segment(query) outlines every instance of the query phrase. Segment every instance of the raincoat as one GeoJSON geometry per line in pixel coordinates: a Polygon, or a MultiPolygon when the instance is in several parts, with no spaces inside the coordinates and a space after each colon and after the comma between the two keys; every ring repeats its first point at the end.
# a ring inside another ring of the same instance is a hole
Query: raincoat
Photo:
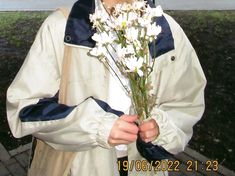
{"type": "MultiPolygon", "coordinates": [[[[108,68],[95,57],[89,55],[90,49],[95,46],[95,42],[90,38],[95,33],[89,20],[89,14],[93,13],[96,7],[102,5],[96,0],[80,0],[75,3],[70,12],[68,19],[59,11],[55,11],[44,21],[28,54],[23,65],[7,91],[7,114],[9,125],[13,134],[17,138],[31,134],[37,138],[42,140],[55,149],[60,150],[78,152],[70,167],[70,175],[93,176],[111,176],[118,173],[117,157],[115,153],[115,148],[109,145],[108,138],[114,122],[126,111],[113,106],[109,98],[109,83],[112,76],[108,68]],[[65,45],[70,45],[72,57],[66,94],[67,94],[66,105],[58,103],[58,94],[60,83],[62,63],[65,45]]],[[[195,51],[180,26],[169,15],[165,14],[156,21],[162,27],[162,31],[157,40],[157,48],[154,52],[153,44],[149,45],[152,58],[156,59],[152,77],[153,91],[157,94],[156,105],[151,113],[151,118],[155,119],[159,126],[160,134],[152,143],[173,154],[182,152],[193,134],[193,126],[202,116],[204,109],[204,91],[206,80],[195,51]]],[[[135,168],[137,163],[144,160],[137,151],[136,144],[132,143],[128,147],[128,161],[135,166],[128,171],[128,175],[145,175],[149,174],[156,175],[154,171],[146,171],[142,168],[135,168]]],[[[123,92],[119,92],[121,98],[123,92]]],[[[158,175],[164,174],[158,171],[158,175]]]]}

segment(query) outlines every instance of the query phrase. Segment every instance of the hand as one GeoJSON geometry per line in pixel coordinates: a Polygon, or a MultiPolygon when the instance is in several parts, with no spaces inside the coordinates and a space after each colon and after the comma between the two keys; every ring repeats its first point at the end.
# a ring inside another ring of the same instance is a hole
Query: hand
{"type": "Polygon", "coordinates": [[[112,128],[109,136],[108,141],[110,145],[114,146],[122,144],[129,144],[135,141],[136,141],[139,129],[135,123],[134,123],[137,119],[138,118],[137,115],[122,115],[114,124],[112,128]]]}
{"type": "Polygon", "coordinates": [[[150,142],[156,139],[159,135],[159,127],[157,123],[154,119],[150,119],[150,120],[142,122],[139,126],[140,135],[141,139],[147,143],[148,142],[150,142]]]}

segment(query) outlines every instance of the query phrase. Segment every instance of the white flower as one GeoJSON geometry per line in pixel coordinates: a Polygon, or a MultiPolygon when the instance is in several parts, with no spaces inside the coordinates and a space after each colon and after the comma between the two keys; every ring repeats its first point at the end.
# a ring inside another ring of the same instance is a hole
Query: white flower
{"type": "Polygon", "coordinates": [[[155,8],[153,8],[154,14],[154,16],[159,17],[163,15],[163,11],[160,5],[159,5],[155,8]]]}
{"type": "Polygon", "coordinates": [[[126,53],[131,55],[135,54],[135,51],[133,45],[127,45],[126,49],[126,53]]]}
{"type": "Polygon", "coordinates": [[[116,19],[115,17],[114,22],[115,26],[114,26],[117,30],[124,29],[128,26],[129,22],[130,23],[127,18],[127,14],[123,14],[119,15],[116,19]]]}
{"type": "Polygon", "coordinates": [[[109,31],[114,29],[115,31],[115,26],[113,22],[111,21],[114,20],[110,17],[111,18],[106,21],[104,26],[103,26],[106,31],[109,31]]]}
{"type": "Polygon", "coordinates": [[[120,45],[119,44],[116,48],[116,49],[118,60],[122,60],[121,61],[126,58],[127,58],[127,55],[131,55],[130,56],[136,53],[135,52],[133,45],[127,45],[127,47],[123,47],[120,45]]]}
{"type": "Polygon", "coordinates": [[[121,3],[117,4],[117,8],[116,11],[121,12],[126,11],[126,12],[131,10],[131,4],[127,3],[123,2],[125,3],[121,3]]]}
{"type": "Polygon", "coordinates": [[[96,26],[97,28],[100,23],[99,17],[98,19],[97,16],[94,14],[90,14],[90,18],[89,16],[91,22],[93,23],[93,27],[95,28],[96,26]]]}
{"type": "Polygon", "coordinates": [[[104,56],[107,52],[107,50],[105,49],[106,48],[101,45],[98,45],[95,47],[91,50],[90,49],[90,54],[93,56],[99,57],[104,56]]]}
{"type": "Polygon", "coordinates": [[[122,4],[117,4],[113,7],[115,8],[115,12],[118,13],[122,12],[122,4]]]}
{"type": "Polygon", "coordinates": [[[126,32],[125,36],[128,41],[132,42],[138,39],[139,30],[137,28],[131,27],[129,28],[128,28],[124,31],[126,32]]]}
{"type": "Polygon", "coordinates": [[[138,14],[134,12],[132,12],[132,11],[128,13],[128,20],[130,21],[134,21],[138,19],[138,14]]]}
{"type": "Polygon", "coordinates": [[[155,17],[159,17],[163,15],[163,11],[161,7],[162,6],[157,6],[156,8],[152,8],[148,5],[146,9],[146,14],[145,15],[149,16],[151,18],[155,17]]]}
{"type": "Polygon", "coordinates": [[[100,34],[96,33],[94,33],[94,35],[92,37],[93,40],[97,42],[101,42],[101,38],[100,34]]]}
{"type": "Polygon", "coordinates": [[[95,10],[95,13],[90,15],[90,21],[92,22],[100,20],[101,22],[105,22],[109,17],[107,13],[106,14],[103,10],[99,10],[97,7],[95,10]]]}
{"type": "Polygon", "coordinates": [[[101,32],[103,33],[95,33],[92,37],[93,40],[99,43],[104,45],[111,44],[115,39],[114,35],[110,32],[109,33],[105,32],[101,32]]]}
{"type": "Polygon", "coordinates": [[[157,8],[152,8],[148,5],[145,10],[144,14],[140,17],[138,19],[138,23],[143,27],[145,27],[151,24],[153,20],[154,17],[157,17],[162,16],[163,12],[163,9],[162,11],[161,6],[155,7],[157,8]]]}
{"type": "Polygon", "coordinates": [[[134,1],[132,7],[133,5],[133,9],[138,10],[139,10],[144,7],[145,7],[146,3],[145,1],[134,1]]]}
{"type": "Polygon", "coordinates": [[[123,60],[121,59],[125,58],[126,53],[126,49],[124,48],[119,44],[120,45],[117,45],[116,49],[118,60],[123,60]]]}
{"type": "Polygon", "coordinates": [[[157,23],[154,23],[152,24],[147,27],[147,31],[146,34],[148,37],[152,37],[156,38],[159,33],[161,33],[162,28],[158,25],[155,24],[157,23]]]}
{"type": "Polygon", "coordinates": [[[97,27],[102,23],[106,22],[109,18],[108,14],[103,11],[104,10],[100,10],[97,8],[96,7],[95,12],[94,14],[90,14],[89,18],[92,23],[93,23],[93,27],[97,27]]]}
{"type": "Polygon", "coordinates": [[[125,60],[125,64],[131,73],[132,72],[137,72],[137,73],[141,78],[143,75],[143,70],[142,72],[141,68],[143,64],[144,60],[142,57],[140,58],[139,59],[133,56],[134,57],[129,58],[125,60]]]}
{"type": "Polygon", "coordinates": [[[138,23],[141,25],[139,26],[145,27],[152,23],[152,18],[151,18],[148,16],[143,16],[138,18],[138,23]]]}

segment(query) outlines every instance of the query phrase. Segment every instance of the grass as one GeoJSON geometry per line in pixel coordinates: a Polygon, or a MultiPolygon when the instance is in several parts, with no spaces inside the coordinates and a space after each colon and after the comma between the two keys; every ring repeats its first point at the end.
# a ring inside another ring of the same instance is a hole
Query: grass
{"type": "MultiPolygon", "coordinates": [[[[206,103],[206,109],[202,119],[194,128],[194,135],[190,143],[190,147],[198,151],[208,157],[214,159],[218,159],[219,162],[231,169],[235,168],[234,154],[235,144],[235,127],[234,129],[235,119],[234,117],[235,113],[235,95],[234,91],[235,85],[235,51],[235,11],[168,11],[167,13],[174,17],[184,30],[196,50],[208,81],[205,97],[206,103]]],[[[15,140],[9,131],[6,120],[5,109],[5,96],[7,88],[18,71],[21,65],[39,27],[42,22],[48,14],[48,12],[6,12],[0,14],[0,104],[0,142],[9,149],[13,149],[17,146],[28,142],[31,138],[26,138],[15,140]]]]}
{"type": "Polygon", "coordinates": [[[29,48],[32,43],[37,31],[44,19],[48,16],[48,12],[0,12],[0,79],[0,137],[0,141],[8,150],[13,149],[20,145],[27,143],[31,140],[31,136],[19,139],[14,138],[9,130],[6,118],[5,105],[6,96],[6,92],[8,87],[14,78],[19,69],[23,62],[29,48]]]}
{"type": "Polygon", "coordinates": [[[30,36],[34,35],[36,32],[38,27],[42,22],[45,17],[48,16],[48,12],[26,12],[28,13],[22,12],[0,12],[0,35],[1,37],[5,37],[9,42],[11,44],[17,47],[21,47],[26,44],[28,47],[28,44],[32,42],[32,38],[30,36]]]}

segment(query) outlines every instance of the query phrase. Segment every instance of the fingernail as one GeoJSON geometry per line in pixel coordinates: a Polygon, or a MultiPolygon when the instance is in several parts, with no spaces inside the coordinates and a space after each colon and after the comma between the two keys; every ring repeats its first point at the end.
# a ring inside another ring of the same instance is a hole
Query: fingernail
{"type": "Polygon", "coordinates": [[[149,140],[146,139],[144,140],[146,143],[151,142],[149,140]]]}

